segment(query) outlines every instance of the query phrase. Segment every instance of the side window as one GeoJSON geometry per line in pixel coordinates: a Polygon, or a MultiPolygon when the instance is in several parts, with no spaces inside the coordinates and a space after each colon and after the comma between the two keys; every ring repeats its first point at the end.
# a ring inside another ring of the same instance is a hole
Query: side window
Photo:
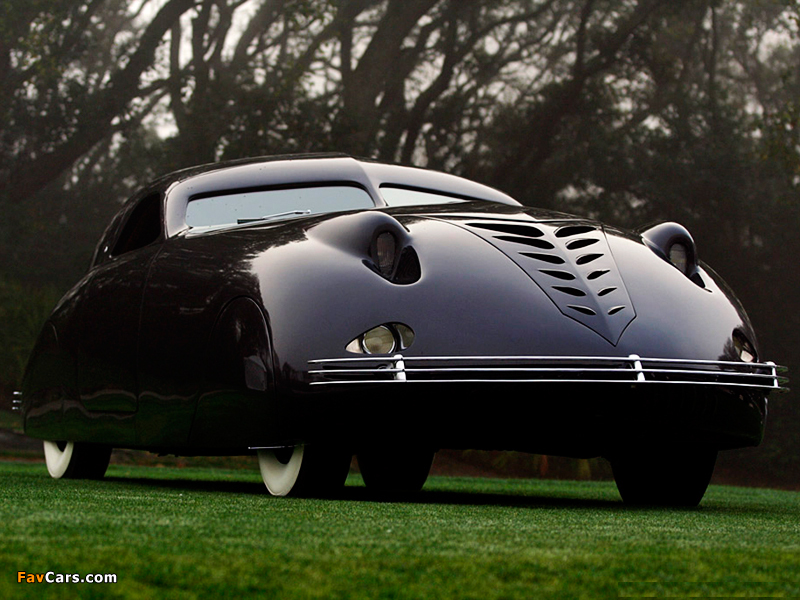
{"type": "Polygon", "coordinates": [[[141,200],[131,213],[111,253],[112,256],[120,255],[146,246],[158,240],[161,235],[161,196],[158,192],[147,196],[141,200]]]}

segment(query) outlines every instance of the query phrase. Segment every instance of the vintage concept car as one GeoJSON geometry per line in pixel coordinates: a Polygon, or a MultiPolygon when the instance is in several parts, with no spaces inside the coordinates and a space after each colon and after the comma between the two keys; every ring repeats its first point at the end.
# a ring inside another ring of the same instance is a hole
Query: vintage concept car
{"type": "Polygon", "coordinates": [[[706,491],[719,450],[756,445],[762,440],[769,393],[784,386],[777,367],[759,357],[755,335],[742,307],[720,277],[699,262],[692,236],[679,224],[665,223],[637,232],[623,232],[588,219],[526,207],[497,190],[448,174],[333,155],[251,159],[198,167],[166,175],[127,201],[101,237],[87,275],[60,300],[38,339],[25,376],[20,405],[27,435],[43,439],[47,466],[52,477],[103,477],[112,447],[181,455],[257,455],[263,479],[271,494],[330,492],[343,485],[354,453],[368,488],[379,491],[418,490],[425,483],[437,448],[499,449],[576,457],[607,456],[625,502],[696,505],[706,491]]]}

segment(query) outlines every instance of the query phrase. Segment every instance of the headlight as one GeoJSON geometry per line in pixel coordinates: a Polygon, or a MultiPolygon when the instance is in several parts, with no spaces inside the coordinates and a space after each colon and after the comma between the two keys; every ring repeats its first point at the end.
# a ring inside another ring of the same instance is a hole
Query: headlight
{"type": "Polygon", "coordinates": [[[390,354],[396,349],[396,342],[393,333],[385,326],[380,326],[370,330],[363,335],[362,346],[365,352],[369,354],[390,354]]]}
{"type": "Polygon", "coordinates": [[[397,323],[392,325],[393,326],[398,335],[400,344],[399,345],[400,349],[405,349],[409,347],[414,341],[415,335],[412,329],[404,324],[397,323]]]}
{"type": "Polygon", "coordinates": [[[732,335],[734,347],[739,358],[744,362],[757,362],[757,354],[754,347],[744,334],[737,330],[732,335]]]}
{"type": "Polygon", "coordinates": [[[394,269],[397,243],[394,235],[390,232],[386,231],[378,235],[375,243],[376,261],[379,270],[386,278],[391,277],[394,269]]]}
{"type": "Polygon", "coordinates": [[[705,287],[698,265],[697,251],[693,238],[684,227],[676,223],[666,222],[648,228],[641,232],[643,242],[656,254],[671,264],[700,287],[705,287]]]}
{"type": "Polygon", "coordinates": [[[361,354],[390,354],[398,350],[404,350],[412,344],[415,338],[415,332],[406,325],[399,323],[388,323],[373,328],[352,340],[346,347],[346,351],[361,354]]]}
{"type": "Polygon", "coordinates": [[[373,234],[369,249],[370,261],[365,261],[365,264],[381,276],[394,284],[405,285],[417,282],[421,276],[421,269],[418,257],[410,242],[410,238],[407,231],[401,228],[390,231],[382,227],[373,234]]]}
{"type": "Polygon", "coordinates": [[[682,273],[687,274],[688,251],[686,246],[682,243],[675,243],[670,246],[668,256],[671,263],[679,269],[682,273]]]}

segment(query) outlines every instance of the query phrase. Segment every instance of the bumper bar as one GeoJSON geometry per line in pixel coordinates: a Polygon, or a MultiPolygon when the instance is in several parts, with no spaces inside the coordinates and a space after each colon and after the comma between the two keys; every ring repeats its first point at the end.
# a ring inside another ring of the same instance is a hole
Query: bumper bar
{"type": "Polygon", "coordinates": [[[323,386],[398,383],[541,383],[640,384],[672,384],[729,388],[747,388],[766,391],[786,391],[787,378],[777,375],[787,369],[771,362],[759,363],[728,361],[647,358],[631,355],[624,357],[536,356],[439,356],[409,357],[398,354],[392,356],[374,356],[318,359],[309,361],[310,386],[323,386]]]}

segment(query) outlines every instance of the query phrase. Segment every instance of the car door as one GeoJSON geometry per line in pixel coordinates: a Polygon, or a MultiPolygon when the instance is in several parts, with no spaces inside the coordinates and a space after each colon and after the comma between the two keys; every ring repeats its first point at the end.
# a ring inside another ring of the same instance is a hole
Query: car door
{"type": "Polygon", "coordinates": [[[167,240],[151,267],[147,287],[142,303],[139,355],[139,409],[137,423],[141,445],[178,448],[189,443],[190,431],[196,413],[198,395],[208,375],[209,337],[225,305],[233,298],[252,295],[258,284],[240,263],[241,256],[223,235],[191,237],[180,235],[167,240]]]}
{"type": "Polygon", "coordinates": [[[88,275],[80,301],[76,303],[76,318],[79,325],[77,372],[79,394],[78,406],[73,407],[89,417],[97,439],[104,422],[109,428],[109,435],[124,436],[130,444],[135,437],[134,426],[119,428],[119,421],[136,413],[138,402],[137,356],[141,303],[150,265],[160,249],[163,236],[161,193],[151,193],[132,201],[123,213],[117,230],[102,242],[96,253],[95,264],[88,275]]]}

